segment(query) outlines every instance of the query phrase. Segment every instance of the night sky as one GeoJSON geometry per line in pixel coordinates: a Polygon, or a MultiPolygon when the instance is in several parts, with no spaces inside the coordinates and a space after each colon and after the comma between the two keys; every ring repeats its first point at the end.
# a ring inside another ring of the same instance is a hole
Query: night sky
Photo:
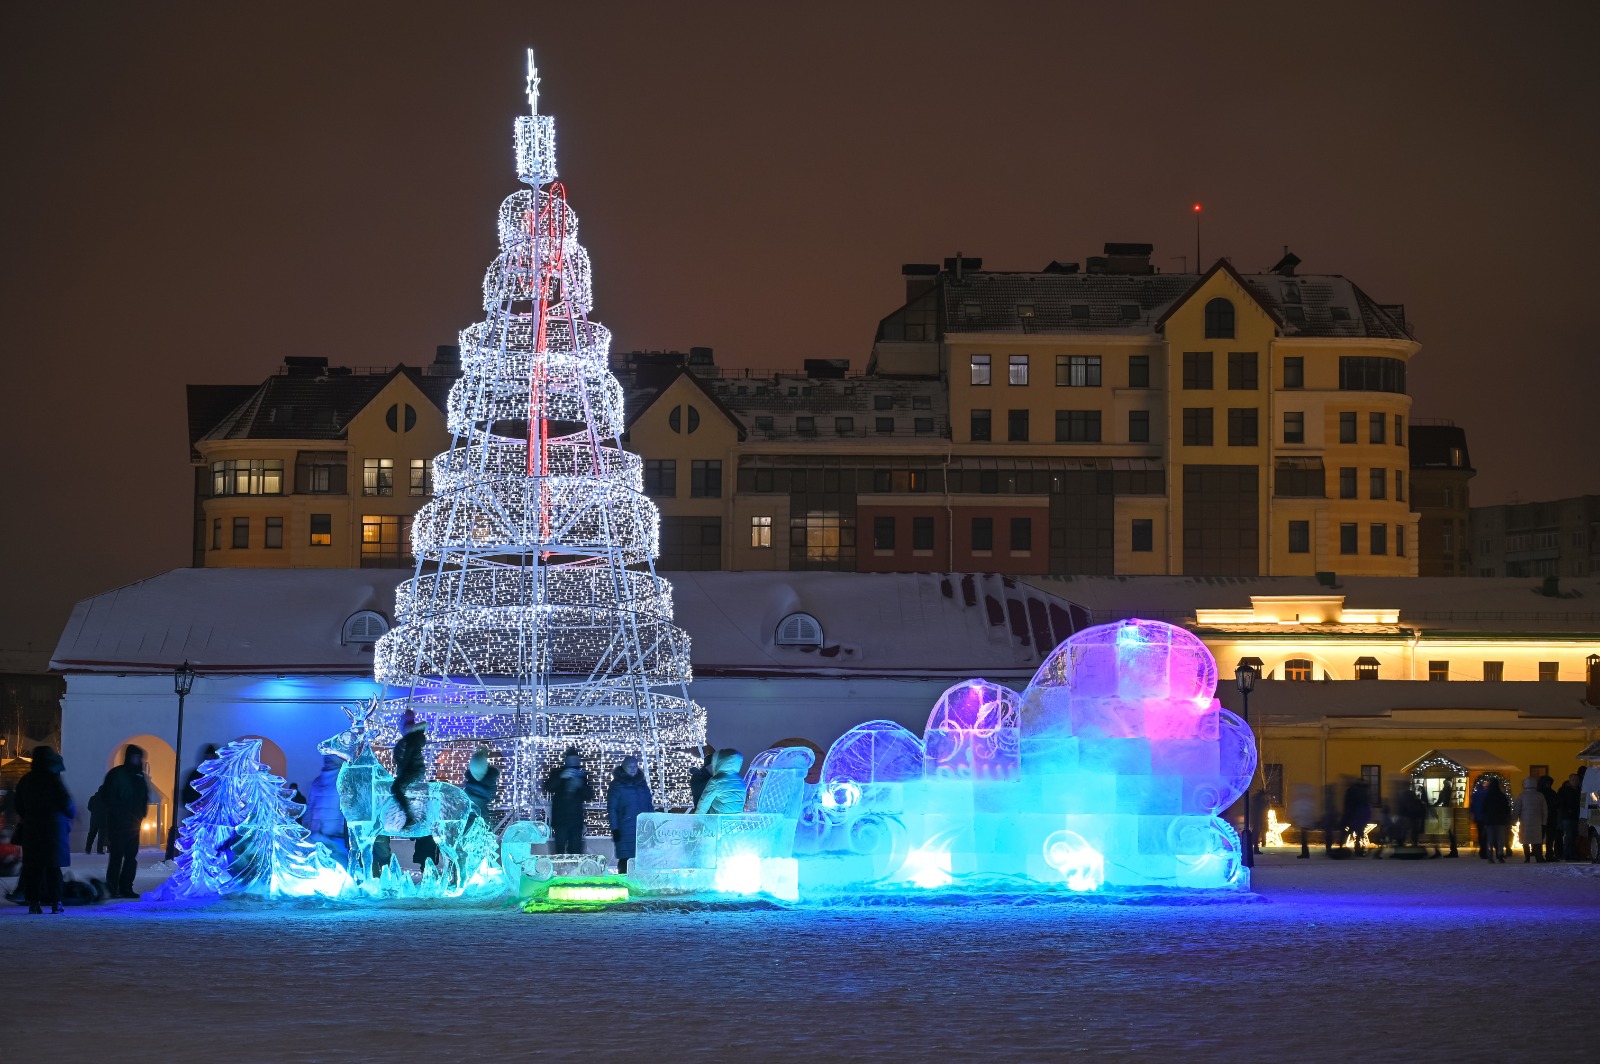
{"type": "Polygon", "coordinates": [[[189,562],[191,528],[183,385],[259,382],[289,355],[321,355],[343,365],[419,364],[480,315],[478,285],[494,250],[494,208],[512,190],[510,121],[523,110],[523,48],[535,47],[543,77],[541,111],[557,116],[559,165],[595,263],[597,310],[621,349],[714,346],[721,364],[794,368],[806,357],[867,359],[876,321],[901,302],[900,264],[964,253],[1004,270],[1096,255],[1105,241],[1153,241],[1162,270],[1193,264],[1192,201],[1205,204],[1204,257],[1229,256],[1244,273],[1268,268],[1289,245],[1310,273],[1344,273],[1381,302],[1403,302],[1424,346],[1410,373],[1416,416],[1452,418],[1469,432],[1478,504],[1600,492],[1593,409],[1600,387],[1593,300],[1582,257],[1600,235],[1595,6],[941,3],[805,5],[784,16],[772,4],[334,4],[10,4],[0,16],[0,317],[6,362],[3,665],[42,664],[74,600],[189,562]]]}

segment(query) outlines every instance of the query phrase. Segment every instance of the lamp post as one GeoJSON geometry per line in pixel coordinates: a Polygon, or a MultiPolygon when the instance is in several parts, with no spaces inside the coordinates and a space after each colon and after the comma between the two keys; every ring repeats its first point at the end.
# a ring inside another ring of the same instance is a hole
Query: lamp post
{"type": "MultiPolygon", "coordinates": [[[[1250,791],[1248,784],[1244,793],[1244,819],[1241,841],[1243,845],[1243,866],[1249,868],[1254,868],[1254,833],[1252,829],[1250,791]]],[[[1237,687],[1243,699],[1241,716],[1247,727],[1249,698],[1257,676],[1257,671],[1253,666],[1245,662],[1241,662],[1236,669],[1235,675],[1237,687]]],[[[1252,746],[1254,740],[1252,731],[1252,746]]]]}
{"type": "Polygon", "coordinates": [[[178,698],[178,707],[172,799],[172,811],[165,857],[169,861],[176,857],[176,832],[181,800],[182,762],[181,758],[185,699],[192,689],[197,674],[186,660],[174,669],[173,675],[175,692],[178,698]]]}

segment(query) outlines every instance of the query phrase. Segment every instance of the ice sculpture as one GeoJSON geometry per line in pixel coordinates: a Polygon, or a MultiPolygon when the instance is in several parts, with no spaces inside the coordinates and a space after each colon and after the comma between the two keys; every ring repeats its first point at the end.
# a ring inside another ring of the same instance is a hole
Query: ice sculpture
{"type": "Polygon", "coordinates": [[[1256,767],[1255,739],[1243,721],[1216,703],[1216,663],[1203,643],[1189,632],[1160,622],[1132,620],[1077,632],[1048,656],[1021,697],[985,680],[970,680],[947,691],[932,710],[924,743],[890,722],[872,721],[848,732],[828,751],[818,800],[806,810],[798,845],[801,891],[872,883],[925,889],[998,876],[1084,891],[1142,888],[1248,888],[1238,836],[1218,815],[1246,790],[1256,767]]]}
{"type": "Polygon", "coordinates": [[[1003,779],[1016,779],[1020,774],[1020,719],[1021,699],[1015,692],[1001,685],[975,679],[966,681],[947,690],[937,702],[928,722],[924,740],[924,774],[932,777],[1003,779]]]}
{"type": "Polygon", "coordinates": [[[259,760],[260,739],[246,739],[230,743],[202,765],[194,786],[199,795],[180,829],[178,843],[181,851],[175,871],[149,898],[164,901],[244,894],[278,897],[335,896],[348,886],[349,877],[323,844],[311,842],[308,831],[298,822],[300,810],[286,782],[266,769],[259,760]]]}
{"type": "Polygon", "coordinates": [[[748,771],[744,812],[735,814],[679,814],[645,813],[638,817],[637,856],[627,878],[645,893],[688,893],[704,891],[738,894],[766,893],[789,901],[798,897],[798,869],[793,855],[796,829],[806,792],[805,778],[814,762],[814,754],[805,747],[770,748],[754,758],[748,771]]]}
{"type": "MultiPolygon", "coordinates": [[[[347,762],[339,771],[338,790],[351,841],[351,871],[358,884],[367,883],[370,877],[382,879],[387,869],[372,868],[374,845],[380,837],[422,838],[431,836],[440,848],[437,873],[450,889],[462,889],[479,871],[481,842],[464,846],[469,817],[474,807],[465,792],[454,784],[436,780],[413,786],[407,792],[408,803],[422,816],[410,825],[390,790],[394,777],[373,754],[367,723],[377,704],[367,703],[357,710],[344,707],[352,722],[349,728],[319,744],[320,752],[343,758],[347,762]]],[[[371,890],[387,894],[393,887],[371,881],[371,890]]],[[[492,835],[484,829],[490,840],[487,851],[499,866],[492,835]]],[[[389,864],[398,869],[392,857],[389,864]]]]}

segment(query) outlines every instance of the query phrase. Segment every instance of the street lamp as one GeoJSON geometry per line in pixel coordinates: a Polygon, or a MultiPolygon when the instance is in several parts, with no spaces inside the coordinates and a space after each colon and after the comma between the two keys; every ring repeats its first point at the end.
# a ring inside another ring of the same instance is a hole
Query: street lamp
{"type": "Polygon", "coordinates": [[[174,669],[173,675],[175,692],[178,698],[178,706],[172,799],[172,812],[165,857],[169,861],[177,857],[176,834],[181,798],[182,744],[185,698],[192,690],[197,673],[186,660],[174,669]]]}
{"type": "MultiPolygon", "coordinates": [[[[1249,697],[1257,677],[1257,669],[1247,662],[1242,660],[1236,668],[1235,675],[1237,687],[1243,699],[1241,717],[1248,728],[1248,713],[1249,697]]],[[[1252,828],[1249,785],[1244,791],[1244,820],[1241,840],[1243,847],[1243,866],[1249,868],[1254,868],[1254,835],[1252,828]]],[[[1252,733],[1252,746],[1255,740],[1252,733]]]]}

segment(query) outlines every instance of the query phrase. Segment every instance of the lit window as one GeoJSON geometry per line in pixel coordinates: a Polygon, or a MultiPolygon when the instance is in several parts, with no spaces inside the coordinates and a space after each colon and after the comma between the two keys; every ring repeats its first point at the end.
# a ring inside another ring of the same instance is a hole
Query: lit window
{"type": "Polygon", "coordinates": [[[370,645],[388,631],[389,627],[388,623],[382,615],[370,610],[363,610],[354,614],[346,620],[341,631],[341,645],[370,645]]]}
{"type": "MultiPolygon", "coordinates": [[[[1058,355],[1056,359],[1056,385],[1062,387],[1100,387],[1102,383],[1102,360],[1100,356],[1058,355]]],[[[1145,384],[1130,386],[1148,387],[1148,356],[1135,356],[1144,359],[1143,367],[1145,384]]]]}
{"type": "Polygon", "coordinates": [[[1307,682],[1313,681],[1313,662],[1309,659],[1288,659],[1284,665],[1285,680],[1307,682]]]}
{"type": "Polygon", "coordinates": [[[1019,355],[1010,355],[1008,359],[1008,384],[1013,385],[1027,385],[1029,373],[1029,356],[1025,354],[1019,355]]]}
{"type": "Polygon", "coordinates": [[[386,458],[368,458],[363,460],[363,496],[393,496],[394,460],[386,458]]]}
{"type": "Polygon", "coordinates": [[[1357,680],[1375,680],[1379,678],[1379,662],[1375,657],[1364,656],[1357,659],[1355,663],[1355,676],[1357,680]]]}
{"type": "Polygon", "coordinates": [[[253,495],[278,495],[283,493],[283,481],[284,465],[281,459],[221,460],[212,464],[212,496],[253,495]]]}
{"type": "Polygon", "coordinates": [[[399,567],[407,555],[402,518],[396,515],[366,515],[362,517],[361,567],[399,567]]]}
{"type": "Polygon", "coordinates": [[[988,354],[973,354],[970,360],[970,384],[975,385],[991,385],[992,357],[988,354]]]}
{"type": "Polygon", "coordinates": [[[1449,680],[1449,662],[1445,660],[1430,660],[1428,664],[1428,680],[1434,682],[1444,682],[1449,680]]]}
{"type": "Polygon", "coordinates": [[[773,545],[771,541],[772,531],[772,516],[751,516],[751,548],[769,548],[773,545]]]}
{"type": "Polygon", "coordinates": [[[411,459],[410,464],[410,475],[409,490],[411,496],[427,496],[430,492],[429,479],[429,462],[424,459],[411,459]]]}
{"type": "Polygon", "coordinates": [[[331,528],[332,524],[332,514],[313,514],[309,518],[309,542],[311,546],[329,546],[332,542],[331,528]]]}

